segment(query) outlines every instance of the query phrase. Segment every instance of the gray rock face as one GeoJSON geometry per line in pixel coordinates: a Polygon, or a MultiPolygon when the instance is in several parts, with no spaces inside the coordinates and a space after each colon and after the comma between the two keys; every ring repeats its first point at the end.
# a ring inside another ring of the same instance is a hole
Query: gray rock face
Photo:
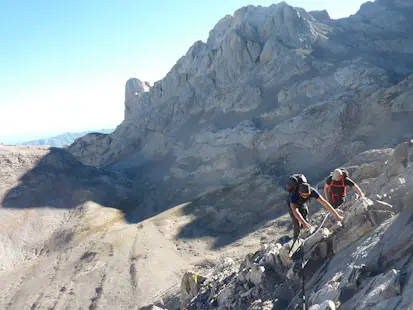
{"type": "Polygon", "coordinates": [[[130,78],[127,82],[125,86],[125,120],[127,120],[135,114],[134,109],[138,106],[140,101],[145,92],[147,92],[151,85],[147,82],[143,83],[138,79],[134,78],[130,78]]]}
{"type": "Polygon", "coordinates": [[[316,19],[321,22],[326,23],[330,21],[331,21],[331,19],[327,11],[325,10],[321,10],[323,11],[310,11],[309,13],[316,19]]]}
{"type": "Polygon", "coordinates": [[[411,20],[412,7],[410,1],[371,1],[363,5],[358,13],[346,19],[330,20],[326,12],[310,12],[290,6],[284,2],[266,7],[246,6],[221,19],[211,31],[207,42],[196,41],[163,79],[146,90],[144,83],[132,78],[126,83],[125,100],[125,119],[112,134],[101,138],[87,136],[76,141],[69,149],[83,163],[100,167],[114,167],[143,178],[148,178],[164,189],[174,188],[176,201],[198,195],[218,182],[229,185],[245,180],[258,167],[272,167],[261,172],[276,176],[298,170],[317,178],[335,166],[344,163],[360,152],[373,148],[392,147],[403,139],[411,137],[411,92],[413,88],[413,67],[411,61],[413,50],[413,26],[411,20]],[[155,163],[163,163],[162,169],[153,168],[155,163]]]}
{"type": "Polygon", "coordinates": [[[182,279],[181,286],[180,290],[181,302],[182,307],[185,307],[187,303],[189,303],[193,297],[195,297],[200,288],[202,284],[206,279],[206,278],[194,273],[186,272],[183,277],[182,279]]]}
{"type": "MultiPolygon", "coordinates": [[[[308,308],[313,310],[328,309],[405,309],[413,302],[410,284],[412,280],[411,271],[413,267],[410,251],[412,244],[411,232],[413,228],[413,210],[411,204],[403,205],[399,202],[392,206],[388,202],[365,200],[348,200],[341,209],[344,219],[343,226],[337,226],[335,222],[325,221],[323,227],[311,236],[308,232],[302,232],[300,238],[305,241],[298,252],[289,255],[293,239],[283,245],[274,241],[263,244],[260,250],[246,255],[245,259],[238,268],[231,264],[222,271],[209,276],[199,288],[196,295],[184,309],[209,309],[207,305],[212,305],[211,309],[249,309],[255,305],[271,304],[271,309],[296,309],[301,307],[302,299],[302,277],[305,276],[305,291],[308,308]],[[388,212],[385,217],[376,217],[383,212],[388,212]],[[398,211],[388,213],[389,209],[398,211]]],[[[397,175],[387,176],[386,167],[382,164],[380,174],[372,178],[375,190],[380,190],[383,180],[393,186],[390,192],[401,197],[400,201],[409,196],[413,182],[413,162],[411,158],[397,175]],[[399,179],[406,180],[399,187],[393,187],[399,179]]],[[[317,224],[321,224],[326,211],[320,211],[313,215],[312,221],[317,224]]],[[[399,158],[398,150],[408,145],[409,141],[399,145],[389,159],[399,158]]],[[[360,161],[363,156],[359,155],[357,160],[360,161]]],[[[385,198],[387,193],[381,193],[385,198]]]]}

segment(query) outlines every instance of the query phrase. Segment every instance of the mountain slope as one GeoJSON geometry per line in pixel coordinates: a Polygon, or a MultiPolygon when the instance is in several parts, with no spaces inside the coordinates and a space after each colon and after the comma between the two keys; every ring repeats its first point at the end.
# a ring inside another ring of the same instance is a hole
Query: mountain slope
{"type": "Polygon", "coordinates": [[[135,225],[120,202],[131,195],[128,180],[120,175],[103,172],[84,166],[65,150],[43,147],[24,147],[1,146],[0,151],[1,168],[0,175],[3,181],[0,187],[1,196],[0,253],[0,274],[2,295],[0,302],[0,309],[114,309],[121,305],[128,308],[140,307],[150,302],[160,291],[164,291],[177,282],[183,269],[189,267],[187,260],[183,259],[173,243],[166,239],[153,223],[145,222],[135,225]]]}
{"type": "MultiPolygon", "coordinates": [[[[233,230],[221,232],[219,236],[202,236],[199,229],[191,226],[196,217],[194,210],[203,208],[202,202],[188,210],[188,204],[176,206],[165,212],[155,214],[145,211],[145,193],[138,193],[131,180],[121,173],[105,171],[81,164],[65,149],[45,147],[4,146],[0,147],[0,253],[0,309],[117,309],[121,307],[129,309],[138,309],[161,299],[171,306],[179,304],[179,298],[164,295],[178,292],[182,274],[189,269],[199,271],[206,270],[215,265],[220,255],[229,255],[235,258],[255,247],[258,234],[239,236],[239,241],[223,246],[220,238],[231,237],[233,230]]],[[[268,233],[277,234],[286,232],[285,228],[274,226],[267,229],[268,233]]]]}
{"type": "MultiPolygon", "coordinates": [[[[348,162],[345,166],[351,166],[356,176],[364,178],[363,189],[373,200],[348,200],[340,210],[344,217],[343,226],[338,226],[330,217],[318,231],[311,236],[307,232],[301,233],[300,238],[308,238],[303,247],[290,258],[289,254],[293,241],[282,244],[274,241],[264,243],[257,251],[246,254],[244,261],[239,265],[229,259],[205,277],[199,275],[195,277],[188,273],[182,278],[181,291],[182,309],[247,309],[251,310],[276,309],[290,310],[303,308],[302,289],[304,285],[307,309],[315,310],[356,309],[386,310],[395,309],[411,309],[413,295],[411,294],[412,270],[413,266],[411,249],[412,243],[411,233],[413,228],[412,186],[413,160],[413,139],[400,144],[388,157],[388,150],[376,150],[362,154],[357,158],[365,161],[356,165],[348,162]],[[371,157],[378,154],[389,159],[374,161],[371,157]]],[[[326,212],[317,210],[311,216],[313,223],[322,224],[326,212]]]]}
{"type": "Polygon", "coordinates": [[[158,204],[166,205],[172,201],[180,202],[214,188],[233,185],[247,179],[253,173],[269,174],[276,177],[299,170],[314,178],[323,177],[333,167],[344,163],[357,153],[373,148],[390,147],[411,136],[412,105],[410,100],[413,84],[412,41],[412,23],[409,16],[413,13],[413,4],[409,1],[379,1],[364,3],[357,14],[345,19],[333,20],[292,7],[284,2],[266,7],[244,7],[220,20],[211,32],[206,43],[197,41],[163,79],[147,90],[138,79],[130,79],[125,85],[125,121],[111,134],[105,137],[88,135],[75,141],[68,149],[83,163],[126,171],[132,176],[146,180],[159,189],[158,204]]]}

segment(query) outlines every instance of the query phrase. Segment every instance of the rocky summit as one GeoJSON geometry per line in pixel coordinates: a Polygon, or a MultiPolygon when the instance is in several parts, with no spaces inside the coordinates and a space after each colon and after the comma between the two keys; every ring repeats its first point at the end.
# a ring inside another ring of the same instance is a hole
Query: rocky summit
{"type": "Polygon", "coordinates": [[[207,42],[196,41],[163,79],[151,85],[132,78],[125,85],[125,120],[109,135],[87,135],[73,143],[69,149],[84,164],[128,170],[129,174],[150,178],[165,196],[164,203],[170,202],[169,188],[177,202],[215,187],[237,184],[255,172],[277,176],[297,169],[315,177],[322,176],[335,166],[343,164],[357,154],[372,148],[393,147],[411,135],[413,54],[412,23],[413,2],[409,1],[379,1],[364,3],[356,14],[344,19],[331,20],[326,12],[307,12],[283,2],[266,7],[246,6],[221,19],[211,31],[207,42]],[[156,168],[154,163],[162,163],[162,168],[156,168]]]}
{"type": "Polygon", "coordinates": [[[79,138],[65,149],[42,146],[0,146],[0,273],[0,309],[169,309],[304,309],[364,309],[412,309],[411,277],[413,150],[413,2],[409,0],[378,0],[362,4],[358,13],[336,21],[325,11],[307,12],[283,2],[266,7],[248,6],[222,18],[210,32],[207,42],[195,42],[164,78],[153,85],[133,77],[125,83],[125,120],[110,134],[92,133],[79,138]],[[291,219],[287,213],[285,183],[287,175],[304,172],[312,186],[321,190],[328,174],[336,167],[345,167],[366,195],[366,199],[357,199],[351,190],[340,212],[344,219],[340,226],[317,202],[311,202],[309,220],[317,229],[315,233],[304,232],[300,235],[298,251],[293,251],[291,219]]]}

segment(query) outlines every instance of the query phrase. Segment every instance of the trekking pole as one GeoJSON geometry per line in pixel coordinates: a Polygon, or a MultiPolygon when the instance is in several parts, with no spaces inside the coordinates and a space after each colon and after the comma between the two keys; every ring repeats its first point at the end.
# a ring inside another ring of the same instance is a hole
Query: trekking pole
{"type": "Polygon", "coordinates": [[[302,249],[302,260],[301,264],[302,280],[302,300],[303,310],[306,310],[306,306],[305,289],[305,281],[304,264],[304,246],[302,249]]]}

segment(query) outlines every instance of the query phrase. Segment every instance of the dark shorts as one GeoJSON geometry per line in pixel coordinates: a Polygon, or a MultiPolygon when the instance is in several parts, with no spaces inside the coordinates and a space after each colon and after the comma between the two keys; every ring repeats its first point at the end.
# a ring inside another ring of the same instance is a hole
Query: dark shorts
{"type": "Polygon", "coordinates": [[[334,203],[332,197],[331,192],[329,192],[328,202],[332,205],[334,209],[335,209],[341,206],[345,201],[346,197],[344,196],[335,196],[334,203]]]}
{"type": "MultiPolygon", "coordinates": [[[[300,231],[300,225],[298,221],[295,217],[290,206],[289,207],[289,213],[292,220],[293,226],[293,237],[297,239],[300,231]]],[[[297,208],[297,211],[300,212],[300,213],[307,222],[308,220],[308,207],[306,206],[302,206],[301,208],[297,208]]]]}

